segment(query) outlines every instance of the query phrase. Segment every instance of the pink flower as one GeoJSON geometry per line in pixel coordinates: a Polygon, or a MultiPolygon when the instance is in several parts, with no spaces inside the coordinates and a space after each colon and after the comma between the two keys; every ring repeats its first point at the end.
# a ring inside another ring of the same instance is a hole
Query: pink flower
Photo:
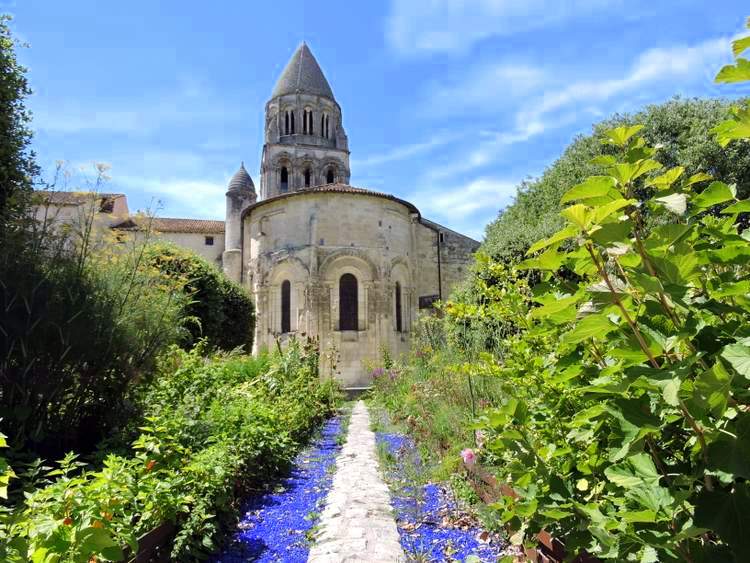
{"type": "Polygon", "coordinates": [[[464,464],[468,467],[473,467],[476,463],[476,456],[475,452],[471,449],[467,448],[467,449],[462,450],[461,454],[464,464]]]}

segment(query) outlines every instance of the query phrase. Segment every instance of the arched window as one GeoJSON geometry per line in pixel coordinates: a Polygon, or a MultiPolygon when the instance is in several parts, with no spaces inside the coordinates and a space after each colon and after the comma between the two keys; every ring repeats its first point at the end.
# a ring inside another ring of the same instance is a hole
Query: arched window
{"type": "Polygon", "coordinates": [[[284,128],[285,133],[283,134],[288,135],[290,132],[290,120],[289,111],[285,112],[285,130],[284,128]]]}
{"type": "Polygon", "coordinates": [[[311,172],[309,168],[306,168],[304,172],[304,186],[306,187],[310,187],[311,183],[311,172]]]}
{"type": "Polygon", "coordinates": [[[329,168],[326,175],[326,180],[328,184],[330,184],[334,183],[334,172],[333,168],[329,168]]]}
{"type": "Polygon", "coordinates": [[[308,135],[309,131],[309,112],[306,108],[303,113],[303,133],[308,135]]]}
{"type": "Polygon", "coordinates": [[[282,167],[280,174],[280,192],[284,192],[288,191],[289,186],[288,177],[288,171],[286,167],[282,167]]]}
{"type": "Polygon", "coordinates": [[[329,118],[326,114],[325,121],[325,136],[326,138],[330,138],[329,127],[329,118]]]}
{"type": "Polygon", "coordinates": [[[342,275],[339,281],[339,295],[340,307],[339,330],[343,331],[348,330],[358,330],[358,283],[356,277],[349,273],[342,275]]]}
{"type": "Polygon", "coordinates": [[[320,132],[321,136],[325,137],[325,115],[323,114],[321,114],[321,123],[320,132]]]}
{"type": "Polygon", "coordinates": [[[284,280],[281,285],[281,333],[287,333],[291,332],[291,285],[289,280],[284,280]]]}
{"type": "Polygon", "coordinates": [[[290,111],[290,123],[291,127],[290,128],[291,134],[295,134],[295,116],[294,111],[290,111]]]}
{"type": "Polygon", "coordinates": [[[395,288],[396,328],[397,332],[403,332],[402,307],[402,302],[401,287],[399,282],[396,282],[395,288]]]}
{"type": "Polygon", "coordinates": [[[312,110],[306,109],[305,112],[305,121],[304,125],[305,133],[311,135],[313,134],[313,114],[312,110]]]}

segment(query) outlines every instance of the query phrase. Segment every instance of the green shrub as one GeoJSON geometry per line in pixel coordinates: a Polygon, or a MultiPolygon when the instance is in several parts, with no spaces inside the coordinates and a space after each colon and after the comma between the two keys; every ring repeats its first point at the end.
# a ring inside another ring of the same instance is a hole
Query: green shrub
{"type": "Polygon", "coordinates": [[[239,347],[248,352],[252,349],[255,314],[253,303],[245,290],[225,277],[218,269],[193,252],[169,243],[161,242],[153,242],[147,246],[147,261],[160,270],[164,276],[181,284],[190,300],[184,308],[184,315],[192,321],[189,326],[191,336],[186,343],[189,347],[201,338],[205,338],[211,346],[227,351],[239,347]]]}
{"type": "Polygon", "coordinates": [[[204,344],[189,352],[174,348],[161,359],[157,375],[139,397],[148,419],[133,447],[133,457],[109,455],[99,471],[86,471],[73,455],[67,456],[47,477],[56,481],[30,493],[14,511],[0,512],[0,557],[3,561],[50,560],[65,562],[88,562],[92,556],[104,560],[123,560],[123,547],[134,549],[137,537],[165,522],[174,522],[179,530],[172,546],[172,560],[187,561],[204,558],[214,549],[223,524],[233,518],[239,501],[249,489],[286,467],[320,422],[332,413],[340,396],[330,382],[322,383],[311,367],[317,364],[317,349],[293,340],[285,353],[255,358],[244,356],[204,356],[204,344]]]}

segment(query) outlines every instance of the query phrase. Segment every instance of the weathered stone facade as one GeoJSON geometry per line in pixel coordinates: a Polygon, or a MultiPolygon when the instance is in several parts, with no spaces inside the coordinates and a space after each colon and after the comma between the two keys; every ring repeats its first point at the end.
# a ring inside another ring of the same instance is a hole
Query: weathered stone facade
{"type": "Polygon", "coordinates": [[[319,338],[323,354],[322,375],[335,375],[345,387],[362,387],[371,384],[366,362],[376,362],[386,347],[393,356],[406,351],[420,308],[428,309],[434,300],[448,295],[452,288],[463,276],[478,242],[422,218],[416,206],[390,195],[351,187],[348,142],[341,122],[341,111],[326,80],[306,44],[294,53],[266,106],[266,135],[262,158],[260,198],[256,198],[254,186],[243,167],[234,177],[228,190],[224,271],[254,294],[258,316],[255,340],[256,349],[269,348],[295,334],[319,338]]]}

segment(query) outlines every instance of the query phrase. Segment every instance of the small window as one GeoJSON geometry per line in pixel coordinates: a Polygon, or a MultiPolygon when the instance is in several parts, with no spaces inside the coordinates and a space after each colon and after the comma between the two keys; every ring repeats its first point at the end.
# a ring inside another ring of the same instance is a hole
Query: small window
{"type": "Polygon", "coordinates": [[[343,331],[350,330],[358,330],[358,286],[356,277],[349,273],[342,275],[339,281],[339,299],[340,303],[339,320],[339,330],[343,331]]]}
{"type": "Polygon", "coordinates": [[[280,192],[287,192],[289,187],[288,176],[288,171],[286,167],[282,167],[280,174],[280,192]]]}
{"type": "Polygon", "coordinates": [[[282,281],[281,290],[281,333],[287,333],[291,332],[291,285],[289,280],[282,281]]]}
{"type": "Polygon", "coordinates": [[[284,128],[285,133],[283,134],[288,135],[290,132],[290,118],[288,110],[285,114],[285,130],[284,128]]]}
{"type": "Polygon", "coordinates": [[[310,187],[311,183],[311,172],[309,168],[306,168],[304,172],[304,183],[305,187],[310,187]]]}
{"type": "Polygon", "coordinates": [[[402,306],[402,302],[401,287],[399,282],[396,282],[395,288],[396,328],[397,332],[403,332],[402,306]]]}
{"type": "Polygon", "coordinates": [[[441,244],[445,242],[445,236],[443,232],[440,232],[439,235],[439,241],[441,244]]]}
{"type": "Polygon", "coordinates": [[[99,211],[102,213],[112,213],[114,209],[114,205],[115,203],[114,198],[108,197],[103,197],[100,202],[100,207],[99,211]]]}
{"type": "Polygon", "coordinates": [[[290,123],[291,127],[290,128],[291,134],[295,134],[295,115],[293,110],[291,113],[290,111],[290,123]]]}
{"type": "Polygon", "coordinates": [[[214,237],[212,236],[205,236],[205,245],[208,246],[213,246],[214,244],[214,237]]]}
{"type": "Polygon", "coordinates": [[[329,123],[329,116],[326,115],[325,120],[325,136],[326,138],[330,138],[329,123]]]}
{"type": "Polygon", "coordinates": [[[321,136],[325,137],[325,115],[322,114],[321,117],[321,125],[320,132],[321,136]]]}
{"type": "Polygon", "coordinates": [[[326,179],[327,183],[330,184],[334,183],[334,172],[332,168],[329,168],[327,172],[326,179]]]}

